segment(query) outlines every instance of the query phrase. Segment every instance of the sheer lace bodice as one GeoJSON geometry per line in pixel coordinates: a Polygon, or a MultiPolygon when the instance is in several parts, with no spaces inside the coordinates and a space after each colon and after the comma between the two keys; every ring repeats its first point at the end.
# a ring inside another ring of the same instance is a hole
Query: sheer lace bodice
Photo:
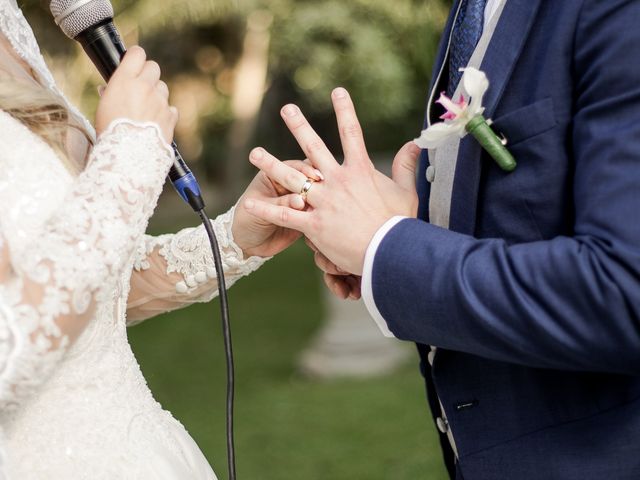
{"type": "MultiPolygon", "coordinates": [[[[154,401],[126,339],[126,318],[133,324],[165,311],[212,298],[217,292],[213,263],[203,227],[187,229],[176,234],[157,237],[143,235],[173,158],[156,125],[117,120],[96,140],[85,169],[77,176],[70,174],[50,146],[8,114],[0,110],[0,203],[4,207],[0,213],[0,424],[2,428],[0,477],[27,479],[88,478],[94,479],[143,478],[173,479],[178,478],[212,479],[214,474],[182,426],[154,401]]],[[[0,32],[41,85],[60,95],[22,13],[11,0],[0,0],[0,32]]],[[[225,273],[229,284],[259,267],[265,259],[245,259],[230,235],[234,209],[213,222],[223,250],[225,273]]],[[[70,109],[91,135],[96,136],[90,124],[69,104],[70,109]]],[[[3,58],[5,72],[12,71],[11,58],[3,58]]]]}

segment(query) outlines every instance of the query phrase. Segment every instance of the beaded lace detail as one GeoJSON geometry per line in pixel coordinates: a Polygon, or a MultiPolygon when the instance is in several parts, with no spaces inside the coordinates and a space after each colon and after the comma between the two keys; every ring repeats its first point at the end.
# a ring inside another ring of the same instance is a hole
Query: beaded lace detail
{"type": "MultiPolygon", "coordinates": [[[[149,268],[148,256],[156,250],[165,260],[167,266],[166,271],[168,275],[175,272],[180,273],[182,280],[175,283],[176,293],[181,294],[189,294],[194,292],[202,285],[216,278],[216,272],[209,241],[203,225],[196,228],[187,228],[175,234],[163,235],[156,237],[146,236],[144,241],[138,248],[134,262],[134,267],[138,270],[144,270],[149,268]]],[[[221,215],[212,223],[222,254],[222,261],[227,287],[231,287],[238,279],[251,273],[259,268],[267,259],[259,257],[252,257],[245,259],[242,251],[233,240],[232,227],[235,210],[235,206],[226,213],[221,215]]],[[[210,289],[201,296],[196,297],[195,301],[205,302],[211,300],[216,294],[215,290],[210,289]]]]}

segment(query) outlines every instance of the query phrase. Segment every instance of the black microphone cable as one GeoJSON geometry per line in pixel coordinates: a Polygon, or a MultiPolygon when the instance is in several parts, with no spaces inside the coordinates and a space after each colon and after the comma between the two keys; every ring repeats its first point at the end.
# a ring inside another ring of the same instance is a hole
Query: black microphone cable
{"type": "Polygon", "coordinates": [[[200,218],[205,228],[211,245],[218,282],[218,286],[221,314],[224,343],[226,362],[227,383],[226,396],[226,431],[228,474],[229,480],[236,480],[235,448],[234,435],[234,413],[235,379],[234,362],[230,318],[226,286],[219,245],[209,218],[203,208],[196,212],[200,218]]]}

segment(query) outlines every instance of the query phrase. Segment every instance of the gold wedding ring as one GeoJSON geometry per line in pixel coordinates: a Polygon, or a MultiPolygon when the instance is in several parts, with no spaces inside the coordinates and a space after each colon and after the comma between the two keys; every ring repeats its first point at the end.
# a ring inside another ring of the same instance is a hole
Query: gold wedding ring
{"type": "Polygon", "coordinates": [[[315,180],[311,178],[307,178],[301,189],[300,194],[302,198],[306,203],[307,201],[307,197],[310,190],[315,182],[315,180]]]}

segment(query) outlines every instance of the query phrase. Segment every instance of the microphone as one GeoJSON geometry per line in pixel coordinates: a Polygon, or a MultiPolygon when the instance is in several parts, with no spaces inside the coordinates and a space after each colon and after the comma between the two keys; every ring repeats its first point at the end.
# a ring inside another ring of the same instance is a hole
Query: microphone
{"type": "MultiPolygon", "coordinates": [[[[50,9],[56,23],[66,36],[79,42],[96,67],[103,78],[108,81],[119,65],[126,49],[113,22],[114,13],[113,8],[109,0],[51,0],[50,9]]],[[[205,206],[197,180],[186,164],[175,142],[171,142],[175,155],[174,163],[167,176],[180,196],[197,212],[202,211],[205,206]]]]}

